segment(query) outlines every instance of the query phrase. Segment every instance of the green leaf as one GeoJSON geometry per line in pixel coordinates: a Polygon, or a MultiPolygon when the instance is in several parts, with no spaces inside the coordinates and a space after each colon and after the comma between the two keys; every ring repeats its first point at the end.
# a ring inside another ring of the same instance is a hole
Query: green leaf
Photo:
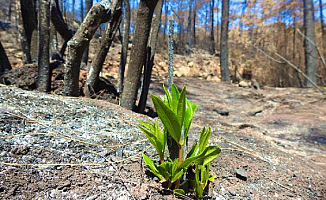
{"type": "Polygon", "coordinates": [[[195,113],[197,109],[197,105],[191,102],[187,99],[186,100],[186,106],[184,122],[184,139],[185,141],[189,132],[192,121],[195,113]]]}
{"type": "Polygon", "coordinates": [[[210,176],[208,180],[211,182],[213,182],[216,177],[214,176],[210,176]]]}
{"type": "Polygon", "coordinates": [[[189,153],[188,153],[186,158],[194,157],[198,155],[199,153],[199,145],[195,144],[192,146],[192,148],[189,153]]]}
{"type": "Polygon", "coordinates": [[[163,176],[161,175],[153,161],[147,156],[143,153],[142,156],[146,165],[147,165],[152,173],[162,180],[163,180],[163,176]]]}
{"type": "Polygon", "coordinates": [[[185,171],[186,170],[181,170],[179,171],[175,174],[174,174],[172,178],[171,183],[173,183],[177,180],[181,178],[185,171]]]}
{"type": "Polygon", "coordinates": [[[167,181],[169,181],[171,179],[172,175],[172,162],[168,161],[165,161],[165,162],[157,167],[157,168],[160,173],[165,179],[167,181]]]}
{"type": "Polygon", "coordinates": [[[178,101],[177,114],[180,125],[182,126],[185,118],[186,102],[186,89],[184,86],[183,90],[182,90],[178,101]]]}
{"type": "Polygon", "coordinates": [[[181,133],[181,126],[178,121],[178,119],[175,113],[169,108],[168,108],[160,98],[152,94],[152,100],[157,113],[162,122],[171,136],[178,144],[180,143],[181,133]]]}
{"type": "Polygon", "coordinates": [[[159,154],[163,156],[164,156],[165,146],[166,143],[165,134],[161,132],[161,130],[157,121],[154,123],[147,123],[140,121],[139,121],[141,125],[139,126],[140,130],[144,133],[158,153],[159,154]]]}
{"type": "Polygon", "coordinates": [[[172,103],[170,107],[175,113],[177,113],[178,103],[178,102],[180,95],[179,91],[175,84],[172,84],[171,89],[172,99],[172,103]]]}
{"type": "Polygon", "coordinates": [[[186,192],[182,189],[174,189],[173,192],[174,194],[179,195],[184,195],[185,193],[186,192]]]}
{"type": "Polygon", "coordinates": [[[212,146],[214,145],[206,147],[204,151],[197,157],[199,158],[194,161],[200,165],[205,165],[209,163],[218,156],[221,151],[220,147],[216,146],[212,146]]]}
{"type": "Polygon", "coordinates": [[[199,141],[200,151],[201,152],[207,147],[208,141],[210,137],[211,133],[211,127],[208,128],[208,130],[205,130],[205,126],[202,130],[202,132],[201,132],[199,141]]]}
{"type": "Polygon", "coordinates": [[[164,101],[167,106],[170,107],[171,107],[172,103],[172,98],[171,94],[165,86],[163,84],[163,88],[165,92],[165,95],[166,101],[164,101]]]}

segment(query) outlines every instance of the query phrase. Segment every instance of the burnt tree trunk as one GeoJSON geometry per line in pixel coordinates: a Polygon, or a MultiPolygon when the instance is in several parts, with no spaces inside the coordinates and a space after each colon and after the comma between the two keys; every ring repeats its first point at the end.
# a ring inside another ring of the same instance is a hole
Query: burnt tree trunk
{"type": "MultiPolygon", "coordinates": [[[[89,51],[89,46],[88,44],[83,55],[82,60],[82,65],[85,70],[88,63],[89,51]]],[[[91,8],[93,4],[93,0],[86,0],[86,14],[88,13],[91,8]]]]}
{"type": "Polygon", "coordinates": [[[79,96],[79,83],[80,65],[82,56],[85,49],[90,40],[95,33],[98,28],[102,23],[106,22],[110,19],[111,13],[110,9],[110,5],[107,2],[103,1],[94,5],[91,9],[83,22],[80,26],[76,33],[73,37],[68,43],[68,51],[67,60],[65,64],[64,87],[64,91],[65,95],[70,96],[79,96]]]}
{"type": "Polygon", "coordinates": [[[143,65],[146,58],[146,51],[153,13],[158,0],[141,0],[138,8],[136,26],[134,34],[133,45],[131,51],[130,60],[128,69],[121,100],[121,106],[126,108],[130,110],[134,110],[137,97],[139,81],[140,81],[141,71],[143,65]]]}
{"type": "Polygon", "coordinates": [[[49,64],[49,60],[50,38],[50,8],[51,0],[40,0],[39,3],[39,11],[38,15],[39,29],[39,40],[38,45],[39,43],[38,60],[38,69],[37,86],[37,90],[43,92],[50,92],[51,88],[51,70],[49,64]]]}
{"type": "Polygon", "coordinates": [[[9,61],[5,51],[2,45],[1,40],[0,42],[0,75],[4,73],[7,70],[11,70],[11,65],[9,61]]]}
{"type": "Polygon", "coordinates": [[[220,56],[221,76],[221,80],[226,82],[229,81],[230,81],[230,74],[228,64],[228,34],[229,14],[229,0],[222,0],[222,23],[221,30],[220,49],[220,56]]]}
{"type": "MultiPolygon", "coordinates": [[[[308,77],[315,83],[316,83],[317,77],[316,79],[317,65],[317,53],[313,43],[315,43],[315,37],[314,16],[314,12],[313,1],[311,0],[304,0],[304,18],[305,38],[304,42],[305,50],[305,60],[306,68],[305,72],[308,77]]],[[[313,85],[306,78],[304,83],[306,87],[313,87],[313,85]]]]}
{"type": "Polygon", "coordinates": [[[210,37],[211,42],[210,45],[211,45],[210,50],[211,54],[213,54],[214,56],[215,52],[215,48],[214,33],[214,1],[216,0],[211,0],[211,22],[210,37]]]}
{"type": "Polygon", "coordinates": [[[320,18],[322,33],[322,40],[323,52],[323,56],[325,60],[326,58],[326,24],[324,20],[323,7],[322,0],[319,0],[320,10],[320,18]]]}
{"type": "Polygon", "coordinates": [[[158,35],[160,24],[160,22],[162,11],[163,0],[158,0],[158,2],[155,8],[152,23],[150,35],[150,38],[147,49],[147,58],[144,67],[143,85],[141,94],[138,106],[137,112],[142,113],[144,112],[146,105],[150,83],[152,73],[152,69],[154,64],[154,58],[156,50],[156,47],[158,39],[158,35]]]}
{"type": "Polygon", "coordinates": [[[68,26],[64,20],[61,12],[59,7],[59,3],[58,0],[56,0],[52,3],[51,8],[51,21],[54,26],[56,30],[61,36],[64,40],[65,41],[60,51],[61,58],[62,57],[63,57],[65,50],[67,46],[67,42],[73,37],[73,31],[68,28],[68,26]]]}
{"type": "Polygon", "coordinates": [[[121,53],[119,71],[118,84],[118,88],[117,90],[119,94],[121,94],[123,90],[123,86],[125,69],[127,59],[128,47],[129,43],[130,27],[130,21],[131,17],[129,0],[124,0],[124,7],[125,11],[124,18],[124,22],[123,27],[124,25],[123,32],[123,37],[121,53]]]}
{"type": "Polygon", "coordinates": [[[193,11],[194,9],[193,14],[194,12],[193,17],[193,35],[192,33],[193,41],[193,45],[196,45],[196,26],[195,28],[196,24],[196,19],[197,7],[196,0],[194,0],[194,7],[193,11]]]}
{"type": "Polygon", "coordinates": [[[84,90],[86,96],[88,97],[92,97],[98,91],[98,87],[99,75],[102,69],[102,67],[113,40],[121,22],[122,16],[121,18],[122,12],[122,0],[118,0],[116,6],[115,4],[112,8],[112,16],[108,23],[107,24],[104,34],[101,41],[101,46],[96,55],[90,66],[87,77],[86,84],[84,90]]]}
{"type": "Polygon", "coordinates": [[[186,46],[185,51],[186,49],[186,53],[188,56],[191,52],[191,50],[190,50],[192,45],[191,36],[191,24],[192,20],[191,22],[192,8],[193,0],[189,0],[188,21],[187,27],[186,40],[186,46]]]}

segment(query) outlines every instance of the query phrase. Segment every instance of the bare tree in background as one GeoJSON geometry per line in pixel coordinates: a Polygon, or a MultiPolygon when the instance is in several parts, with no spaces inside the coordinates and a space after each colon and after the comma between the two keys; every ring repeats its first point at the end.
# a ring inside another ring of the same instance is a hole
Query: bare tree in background
{"type": "Polygon", "coordinates": [[[142,113],[144,112],[146,105],[150,83],[152,73],[152,69],[154,64],[154,57],[155,55],[158,38],[158,34],[160,25],[160,21],[162,13],[162,10],[163,0],[158,0],[158,2],[155,8],[152,23],[150,35],[150,38],[147,49],[147,58],[144,67],[143,85],[141,94],[138,106],[137,112],[142,113]]]}
{"type": "MultiPolygon", "coordinates": [[[[312,43],[313,42],[315,42],[315,34],[314,17],[314,13],[313,0],[304,0],[304,18],[305,38],[304,44],[305,46],[305,60],[306,68],[305,72],[308,77],[315,83],[316,83],[317,77],[316,79],[317,65],[317,54],[316,49],[312,43]]],[[[313,86],[306,78],[305,80],[305,86],[309,87],[313,87],[313,86]]]]}
{"type": "Polygon", "coordinates": [[[64,40],[64,43],[60,51],[61,58],[62,57],[63,57],[65,50],[67,46],[67,42],[73,37],[73,31],[69,29],[67,24],[64,19],[61,11],[59,7],[59,2],[58,0],[54,0],[54,2],[52,2],[51,11],[51,21],[54,26],[56,30],[61,36],[64,40]]]}
{"type": "Polygon", "coordinates": [[[220,49],[220,60],[222,81],[230,81],[230,74],[228,64],[228,35],[229,15],[229,0],[222,0],[222,23],[221,30],[220,49]]]}
{"type": "Polygon", "coordinates": [[[323,56],[325,60],[326,58],[326,24],[324,20],[323,9],[323,7],[322,0],[319,0],[320,12],[320,18],[322,33],[322,38],[323,52],[323,56]]]}
{"type": "Polygon", "coordinates": [[[49,63],[49,59],[50,39],[50,8],[51,0],[40,0],[39,3],[39,11],[38,15],[39,27],[39,38],[38,65],[38,73],[37,86],[37,90],[43,92],[50,92],[51,88],[51,71],[49,63]]]}
{"type": "Polygon", "coordinates": [[[210,50],[211,54],[215,54],[215,48],[214,33],[214,4],[215,0],[211,0],[211,10],[210,8],[211,12],[211,24],[210,35],[211,45],[210,50]]]}
{"type": "Polygon", "coordinates": [[[86,97],[91,97],[97,93],[98,89],[99,75],[102,70],[102,67],[104,63],[106,57],[111,46],[113,40],[121,22],[122,8],[122,0],[115,0],[117,1],[113,1],[110,20],[108,21],[104,34],[101,39],[101,42],[100,47],[98,51],[89,68],[86,82],[85,89],[84,89],[86,97]]]}
{"type": "Polygon", "coordinates": [[[188,21],[187,27],[186,40],[186,54],[188,54],[188,56],[191,52],[190,47],[191,49],[192,44],[191,37],[191,25],[192,19],[191,21],[192,13],[192,8],[193,0],[189,0],[188,21]]]}
{"type": "Polygon", "coordinates": [[[7,14],[8,18],[8,22],[11,22],[11,18],[12,8],[12,0],[9,0],[9,1],[8,16],[7,14]]]}
{"type": "Polygon", "coordinates": [[[16,8],[18,24],[19,38],[20,39],[23,52],[23,59],[24,63],[30,63],[37,60],[38,52],[38,43],[37,26],[36,5],[36,1],[34,0],[16,0],[16,8]]]}
{"type": "Polygon", "coordinates": [[[117,88],[118,93],[122,93],[123,89],[124,76],[126,63],[127,59],[128,48],[129,42],[130,28],[130,24],[131,16],[129,0],[124,0],[124,16],[123,33],[123,37],[121,53],[119,70],[118,85],[118,90],[117,88]]]}
{"type": "MultiPolygon", "coordinates": [[[[89,51],[89,44],[88,44],[83,55],[82,60],[82,64],[81,62],[82,68],[86,69],[86,67],[88,63],[89,51]]],[[[88,13],[91,8],[93,4],[93,0],[86,0],[86,14],[88,13]]]]}
{"type": "Polygon", "coordinates": [[[121,100],[121,106],[133,111],[137,107],[135,107],[140,79],[142,67],[146,58],[146,52],[151,24],[153,13],[158,0],[140,0],[139,9],[138,7],[136,26],[134,34],[133,45],[131,51],[130,60],[128,69],[121,100]]]}
{"type": "Polygon", "coordinates": [[[2,45],[1,40],[0,42],[0,75],[4,73],[7,70],[11,70],[11,65],[9,61],[5,51],[2,45]]]}
{"type": "Polygon", "coordinates": [[[105,22],[109,20],[112,12],[108,12],[111,8],[109,4],[105,1],[103,1],[94,5],[91,9],[83,22],[80,26],[76,33],[73,37],[68,43],[68,51],[67,60],[65,64],[64,87],[64,91],[65,95],[70,96],[79,96],[79,79],[81,58],[86,47],[90,40],[93,36],[100,25],[105,22]]]}
{"type": "Polygon", "coordinates": [[[193,35],[192,33],[193,41],[193,45],[196,45],[196,24],[197,8],[197,3],[196,1],[198,0],[194,0],[194,4],[193,15],[193,33],[192,31],[193,35]]]}

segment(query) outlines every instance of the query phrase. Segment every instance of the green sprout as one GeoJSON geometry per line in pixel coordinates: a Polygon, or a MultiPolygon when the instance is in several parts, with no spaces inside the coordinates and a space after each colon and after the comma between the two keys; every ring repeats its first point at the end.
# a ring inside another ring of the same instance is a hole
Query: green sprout
{"type": "Polygon", "coordinates": [[[159,97],[152,94],[151,96],[156,111],[164,127],[163,132],[160,127],[158,121],[145,123],[140,121],[139,127],[149,140],[158,153],[160,161],[159,165],[155,164],[147,155],[143,154],[143,158],[145,163],[153,174],[157,176],[162,182],[166,182],[169,189],[174,189],[175,194],[185,194],[184,190],[179,188],[183,175],[186,173],[189,166],[195,166],[195,180],[184,179],[185,182],[195,183],[193,188],[190,189],[195,192],[197,197],[201,198],[206,187],[209,181],[213,181],[215,177],[209,175],[210,162],[218,156],[221,151],[220,147],[213,145],[208,145],[208,140],[211,134],[211,128],[205,129],[204,127],[200,135],[199,143],[193,146],[191,150],[187,155],[185,159],[183,157],[183,150],[186,143],[191,124],[196,110],[197,110],[197,105],[189,101],[186,97],[186,88],[184,87],[180,93],[174,83],[171,88],[171,93],[163,86],[165,93],[164,101],[159,97]],[[178,146],[179,153],[177,159],[173,160],[170,157],[164,158],[164,154],[167,141],[167,133],[171,136],[178,146]],[[175,184],[173,188],[172,187],[174,182],[175,184]]]}

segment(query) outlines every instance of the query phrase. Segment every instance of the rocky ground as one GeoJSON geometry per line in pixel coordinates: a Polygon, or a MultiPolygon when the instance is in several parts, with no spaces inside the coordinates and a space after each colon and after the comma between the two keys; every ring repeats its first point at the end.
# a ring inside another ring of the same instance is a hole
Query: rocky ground
{"type": "MultiPolygon", "coordinates": [[[[62,67],[54,70],[52,95],[19,89],[18,87],[30,90],[35,89],[36,65],[28,65],[22,68],[21,54],[13,38],[0,31],[1,39],[14,68],[13,72],[1,77],[0,81],[16,86],[0,85],[0,199],[7,199],[172,199],[176,198],[168,191],[163,190],[155,178],[149,174],[140,156],[143,151],[152,157],[156,154],[138,128],[138,120],[151,120],[146,116],[134,113],[117,106],[118,99],[106,92],[97,97],[102,100],[59,96],[62,90],[62,67]]],[[[273,88],[261,86],[257,89],[219,82],[219,71],[216,57],[199,51],[190,57],[176,55],[174,81],[178,87],[187,86],[188,98],[199,106],[189,137],[190,145],[196,141],[202,126],[210,126],[214,129],[210,142],[222,147],[222,154],[212,163],[211,172],[218,177],[211,186],[208,199],[326,199],[326,100],[321,94],[312,89],[284,88],[273,88]]],[[[151,92],[159,95],[163,94],[162,85],[165,81],[167,60],[165,54],[158,54],[155,64],[151,92]]],[[[114,86],[119,63],[119,44],[115,43],[107,58],[102,76],[108,78],[114,86]]],[[[92,44],[90,62],[94,53],[96,41],[92,44]]],[[[87,73],[82,70],[80,87],[87,73]]],[[[189,196],[180,198],[188,199],[193,197],[189,196]]]]}
{"type": "MultiPolygon", "coordinates": [[[[175,198],[170,194],[164,193],[156,179],[148,175],[139,154],[144,151],[154,157],[155,154],[137,127],[139,118],[147,121],[148,117],[130,112],[106,101],[81,98],[73,98],[28,91],[1,85],[0,90],[0,118],[1,128],[0,197],[4,199],[165,199],[175,198]]],[[[214,133],[210,142],[221,146],[224,150],[212,165],[212,173],[218,177],[210,191],[211,199],[326,199],[326,155],[326,119],[325,100],[314,90],[265,88],[258,91],[250,88],[243,88],[233,85],[200,80],[193,78],[176,78],[175,83],[181,87],[186,84],[188,91],[188,98],[197,103],[199,107],[190,136],[190,143],[195,142],[202,126],[212,126],[214,133]]],[[[153,83],[151,91],[156,94],[162,94],[161,85],[163,80],[157,80],[153,83]]]]}

